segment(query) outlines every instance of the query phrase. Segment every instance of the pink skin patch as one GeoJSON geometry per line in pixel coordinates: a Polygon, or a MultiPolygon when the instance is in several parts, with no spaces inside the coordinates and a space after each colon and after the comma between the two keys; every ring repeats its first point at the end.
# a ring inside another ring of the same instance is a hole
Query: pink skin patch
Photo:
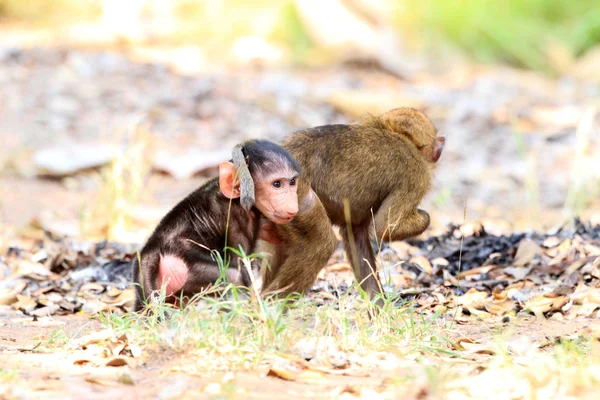
{"type": "Polygon", "coordinates": [[[164,283],[165,287],[166,296],[172,295],[180,290],[184,285],[188,277],[188,269],[184,261],[177,257],[170,255],[161,256],[161,257],[156,285],[160,289],[164,283]]]}

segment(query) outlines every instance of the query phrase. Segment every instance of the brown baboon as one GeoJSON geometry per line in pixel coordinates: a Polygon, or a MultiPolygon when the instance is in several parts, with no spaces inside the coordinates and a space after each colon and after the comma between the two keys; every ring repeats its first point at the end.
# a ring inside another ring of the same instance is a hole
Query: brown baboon
{"type": "Polygon", "coordinates": [[[423,113],[411,108],[397,108],[378,117],[369,116],[356,125],[327,125],[296,132],[284,140],[283,145],[297,161],[302,169],[303,178],[298,190],[300,210],[307,208],[307,212],[300,211],[290,224],[276,226],[280,243],[271,245],[272,258],[269,267],[264,274],[263,289],[268,292],[279,291],[283,293],[302,292],[309,288],[335,248],[331,224],[339,226],[345,250],[364,289],[371,295],[379,291],[380,286],[376,272],[376,262],[371,243],[373,237],[387,241],[401,240],[420,234],[428,227],[430,220],[428,213],[417,207],[431,187],[434,168],[442,152],[445,142],[432,123],[423,113]],[[311,207],[302,206],[307,199],[311,201],[311,207]],[[311,195],[311,188],[317,196],[311,195]]]}

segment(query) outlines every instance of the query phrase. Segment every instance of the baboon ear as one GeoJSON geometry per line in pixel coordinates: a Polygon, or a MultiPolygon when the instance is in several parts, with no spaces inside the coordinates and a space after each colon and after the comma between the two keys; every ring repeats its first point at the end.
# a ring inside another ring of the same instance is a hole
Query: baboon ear
{"type": "Polygon", "coordinates": [[[444,148],[446,139],[445,136],[440,136],[435,139],[435,141],[431,159],[432,162],[437,162],[441,155],[444,148]]]}
{"type": "Polygon", "coordinates": [[[235,183],[233,178],[237,178],[236,169],[233,163],[228,161],[224,161],[219,164],[219,186],[221,191],[224,196],[231,199],[240,197],[240,189],[239,180],[235,179],[235,183]]]}

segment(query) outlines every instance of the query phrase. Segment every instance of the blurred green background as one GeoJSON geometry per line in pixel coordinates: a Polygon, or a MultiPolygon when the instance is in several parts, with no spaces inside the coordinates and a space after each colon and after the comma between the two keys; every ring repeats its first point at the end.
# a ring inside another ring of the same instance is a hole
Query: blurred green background
{"type": "MultiPolygon", "coordinates": [[[[600,42],[600,2],[592,0],[341,0],[339,4],[368,26],[392,29],[405,43],[405,47],[431,55],[455,51],[473,60],[488,62],[500,62],[550,73],[560,72],[565,60],[582,56],[600,42]]],[[[332,25],[340,24],[340,14],[316,1],[268,0],[191,0],[155,1],[73,0],[0,0],[0,17],[5,22],[53,28],[102,20],[127,25],[125,29],[133,29],[134,20],[155,20],[158,27],[149,35],[151,41],[166,44],[199,44],[210,54],[218,57],[224,47],[230,47],[241,36],[257,36],[283,47],[287,61],[305,64],[330,60],[333,53],[320,51],[321,44],[309,33],[316,28],[307,25],[306,10],[312,8],[332,25]]],[[[341,23],[337,30],[353,29],[352,24],[341,23]]]]}

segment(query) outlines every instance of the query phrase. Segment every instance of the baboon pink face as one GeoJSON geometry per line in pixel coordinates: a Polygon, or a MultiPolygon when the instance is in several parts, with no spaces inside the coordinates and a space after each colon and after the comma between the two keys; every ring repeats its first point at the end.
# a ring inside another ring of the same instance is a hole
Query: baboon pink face
{"type": "MultiPolygon", "coordinates": [[[[298,166],[284,155],[274,152],[266,153],[262,161],[250,160],[249,168],[254,192],[253,204],[268,220],[277,225],[285,224],[291,221],[298,212],[298,205],[297,184],[299,177],[298,166]]],[[[234,164],[230,162],[221,162],[219,173],[219,185],[222,193],[229,198],[243,198],[240,183],[235,177],[237,176],[234,164]]]]}
{"type": "Polygon", "coordinates": [[[263,215],[275,224],[285,224],[291,221],[298,212],[297,179],[297,172],[289,170],[284,175],[273,175],[265,177],[259,181],[255,187],[256,197],[256,206],[263,215]]]}

